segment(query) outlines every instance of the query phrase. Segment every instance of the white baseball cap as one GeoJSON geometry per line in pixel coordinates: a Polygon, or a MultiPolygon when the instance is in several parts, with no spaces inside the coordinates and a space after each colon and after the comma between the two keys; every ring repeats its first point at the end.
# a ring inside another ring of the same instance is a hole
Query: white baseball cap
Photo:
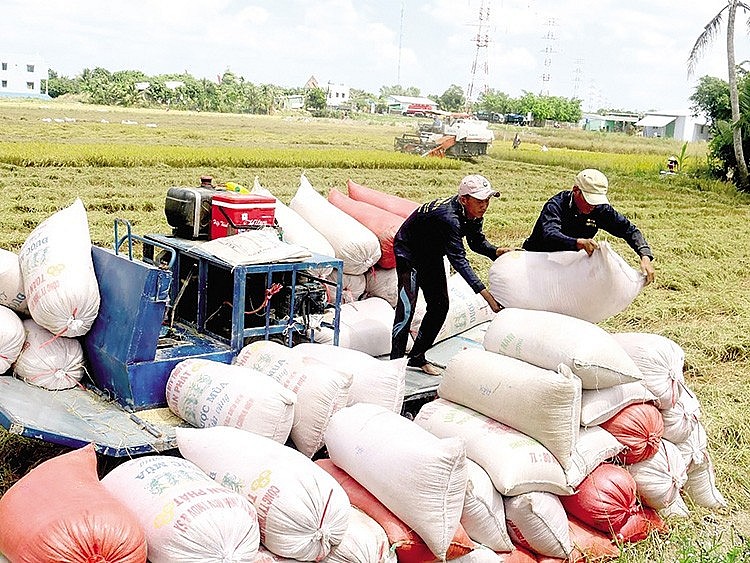
{"type": "Polygon", "coordinates": [[[575,185],[579,188],[586,202],[591,205],[595,205],[610,204],[606,195],[608,190],[608,179],[603,173],[595,169],[585,169],[577,174],[575,181],[575,185]]]}
{"type": "Polygon", "coordinates": [[[476,199],[485,200],[491,197],[499,197],[500,193],[492,188],[491,184],[488,179],[483,176],[474,174],[464,177],[458,187],[458,196],[470,196],[476,199]]]}

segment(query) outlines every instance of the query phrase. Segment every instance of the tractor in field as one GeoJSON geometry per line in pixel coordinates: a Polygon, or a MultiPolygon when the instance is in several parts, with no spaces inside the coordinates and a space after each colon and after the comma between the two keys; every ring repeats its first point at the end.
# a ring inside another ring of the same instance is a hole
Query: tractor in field
{"type": "Polygon", "coordinates": [[[395,138],[394,147],[397,151],[425,156],[449,157],[462,159],[485,155],[489,147],[494,140],[494,132],[488,128],[488,122],[462,116],[458,117],[448,114],[444,121],[440,119],[441,115],[436,113],[433,121],[429,123],[420,123],[416,133],[405,133],[400,137],[395,138]]]}

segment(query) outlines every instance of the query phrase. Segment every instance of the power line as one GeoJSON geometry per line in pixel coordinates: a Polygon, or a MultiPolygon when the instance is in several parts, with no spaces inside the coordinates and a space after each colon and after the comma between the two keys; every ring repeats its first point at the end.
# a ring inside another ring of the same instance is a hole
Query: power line
{"type": "Polygon", "coordinates": [[[584,61],[583,59],[579,58],[574,60],[575,65],[573,81],[573,99],[581,99],[579,96],[581,83],[583,72],[582,68],[584,61]]]}
{"type": "Polygon", "coordinates": [[[549,83],[551,76],[552,56],[555,52],[555,43],[557,39],[554,29],[557,25],[557,18],[548,18],[548,19],[545,25],[549,28],[544,38],[546,41],[544,51],[545,55],[544,64],[544,70],[542,76],[542,86],[540,94],[549,96],[549,83]]]}

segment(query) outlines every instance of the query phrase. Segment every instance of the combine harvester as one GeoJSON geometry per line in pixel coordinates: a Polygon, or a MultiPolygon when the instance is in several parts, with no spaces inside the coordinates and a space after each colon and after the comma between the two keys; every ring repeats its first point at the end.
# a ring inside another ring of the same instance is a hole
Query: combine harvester
{"type": "Polygon", "coordinates": [[[488,128],[488,122],[465,117],[454,117],[447,113],[446,121],[442,122],[436,119],[434,123],[423,123],[419,124],[417,133],[405,133],[400,137],[396,137],[394,146],[397,151],[425,156],[449,157],[463,159],[486,155],[489,147],[495,139],[494,132],[488,128]]]}

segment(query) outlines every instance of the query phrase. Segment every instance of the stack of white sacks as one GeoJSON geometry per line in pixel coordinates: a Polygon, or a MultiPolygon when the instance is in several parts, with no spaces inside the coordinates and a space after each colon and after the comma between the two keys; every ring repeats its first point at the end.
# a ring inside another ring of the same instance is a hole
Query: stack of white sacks
{"type": "Polygon", "coordinates": [[[0,327],[0,375],[12,369],[15,375],[33,385],[52,390],[68,389],[77,385],[85,372],[82,348],[77,338],[87,333],[97,316],[99,305],[99,293],[91,256],[91,243],[86,212],[79,198],[72,205],[57,212],[45,220],[30,233],[18,254],[5,250],[0,251],[0,327]]]}
{"type": "Polygon", "coordinates": [[[231,365],[200,359],[183,360],[172,370],[166,386],[168,408],[195,428],[177,428],[177,443],[184,460],[177,462],[151,457],[126,463],[105,477],[104,483],[140,517],[148,540],[150,561],[220,561],[225,560],[262,561],[395,562],[385,530],[368,515],[352,506],[342,486],[311,457],[321,454],[329,424],[342,409],[365,402],[398,418],[404,400],[406,360],[379,361],[358,350],[311,343],[288,348],[274,341],[256,341],[244,347],[231,365]],[[167,497],[184,500],[171,518],[156,519],[167,497]],[[229,508],[247,512],[256,528],[248,527],[248,517],[232,518],[229,508]],[[239,499],[250,502],[251,510],[237,500],[220,500],[229,494],[224,488],[231,489],[239,499]],[[198,469],[222,486],[212,487],[203,481],[198,469]]]}
{"type": "MultiPolygon", "coordinates": [[[[281,227],[283,241],[303,246],[314,253],[337,257],[343,261],[343,279],[339,345],[375,356],[388,355],[391,347],[391,335],[397,299],[397,285],[393,239],[399,227],[418,204],[407,199],[374,190],[348,180],[346,196],[335,189],[330,189],[327,198],[317,192],[303,174],[297,191],[288,206],[276,199],[276,217],[281,227]]],[[[443,340],[492,319],[494,315],[484,299],[474,293],[458,274],[449,275],[450,309],[437,341],[443,340]]],[[[322,325],[331,326],[333,315],[331,311],[319,319],[313,335],[314,342],[333,343],[333,330],[322,325]]],[[[416,336],[427,306],[420,294],[411,328],[411,335],[416,336]]],[[[256,179],[252,192],[273,197],[256,179]]],[[[315,274],[334,277],[337,273],[324,270],[315,274]]],[[[450,274],[450,268],[446,261],[446,272],[450,274]]]]}

